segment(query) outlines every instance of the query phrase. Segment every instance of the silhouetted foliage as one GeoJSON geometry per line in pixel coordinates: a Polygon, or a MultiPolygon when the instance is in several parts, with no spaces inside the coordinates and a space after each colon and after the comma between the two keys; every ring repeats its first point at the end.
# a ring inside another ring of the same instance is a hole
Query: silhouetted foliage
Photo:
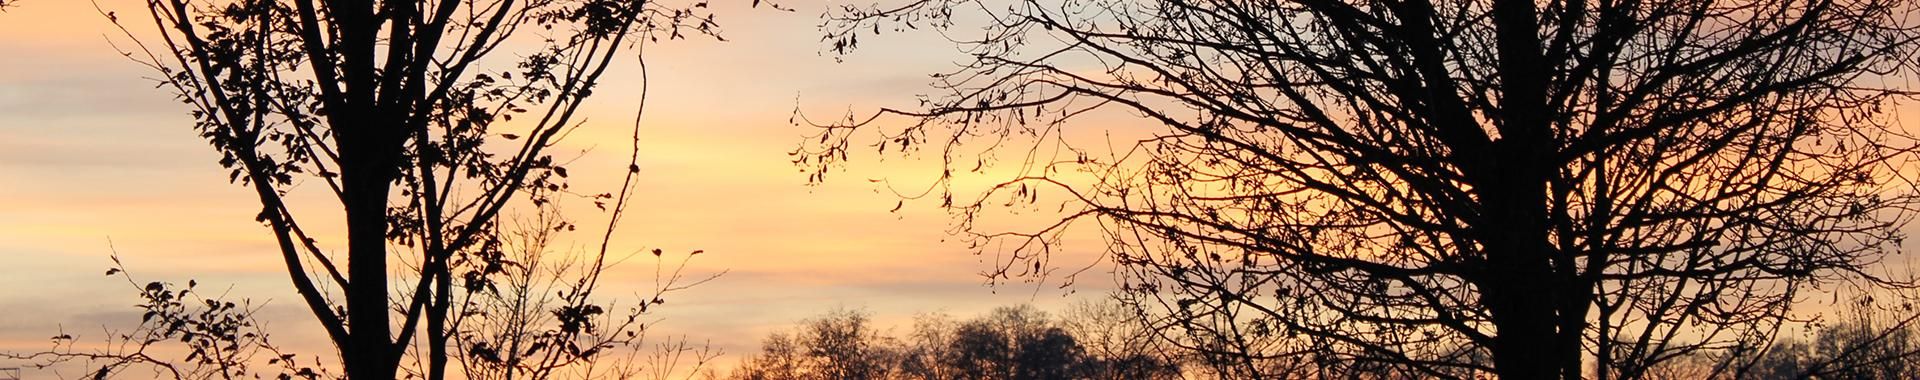
{"type": "MultiPolygon", "coordinates": [[[[581,126],[579,108],[597,89],[601,75],[636,44],[716,32],[705,3],[665,4],[648,0],[342,0],[149,0],[141,18],[106,13],[135,42],[125,54],[159,71],[161,84],[191,108],[196,130],[220,155],[232,181],[250,188],[262,209],[257,219],[271,229],[294,287],[341,355],[343,371],[355,380],[392,379],[410,353],[421,368],[410,369],[429,379],[445,379],[455,334],[456,295],[468,290],[454,280],[460,265],[491,265],[490,257],[500,257],[500,216],[516,208],[535,209],[578,198],[612,210],[593,266],[602,260],[639,167],[630,163],[620,192],[579,195],[567,184],[568,170],[550,151],[566,132],[581,126]],[[334,251],[310,233],[314,224],[337,221],[347,236],[334,251]],[[287,200],[306,191],[339,202],[334,206],[299,211],[287,200]],[[150,21],[158,36],[146,38],[127,27],[150,21]]],[[[554,315],[569,337],[608,310],[583,307],[591,280],[558,302],[578,307],[554,315]]],[[[594,347],[558,347],[582,356],[594,347]]]]}
{"type": "Polygon", "coordinates": [[[1014,338],[984,321],[973,321],[960,324],[953,334],[953,339],[948,342],[945,354],[937,358],[939,363],[953,369],[958,378],[971,379],[1005,379],[1013,377],[1015,367],[1019,364],[1025,364],[1016,360],[1014,338]]]}
{"type": "Polygon", "coordinates": [[[698,252],[682,256],[655,251],[652,256],[656,287],[627,301],[595,297],[603,275],[617,262],[626,262],[633,257],[610,258],[567,248],[561,234],[568,225],[557,212],[547,210],[528,219],[514,222],[519,226],[504,234],[498,256],[469,257],[482,262],[454,266],[467,269],[461,275],[461,298],[453,310],[449,324],[459,373],[470,379],[652,379],[663,380],[678,376],[690,377],[704,368],[719,353],[704,345],[694,345],[684,337],[672,337],[647,347],[647,332],[654,310],[665,304],[669,295],[717,278],[720,274],[689,278],[685,267],[698,252]]]}
{"type": "Polygon", "coordinates": [[[1130,353],[1120,356],[1107,356],[1089,351],[1074,335],[1031,306],[1002,307],[985,316],[957,323],[940,316],[922,316],[907,339],[894,338],[872,327],[865,313],[840,309],[819,318],[804,322],[797,333],[770,335],[760,352],[746,359],[730,376],[736,379],[767,380],[848,379],[994,380],[1087,379],[1173,379],[1181,376],[1175,362],[1143,354],[1130,353]]]}
{"type": "Polygon", "coordinates": [[[142,284],[134,279],[115,255],[114,266],[106,271],[106,275],[124,280],[141,297],[139,325],[124,331],[108,331],[98,344],[82,343],[80,337],[63,332],[51,338],[52,347],[43,351],[28,353],[0,353],[0,357],[20,361],[33,368],[50,369],[77,367],[86,372],[71,378],[104,379],[121,377],[184,380],[204,380],[246,378],[306,379],[333,378],[317,360],[285,351],[271,342],[255,314],[259,308],[246,300],[232,301],[221,295],[210,295],[199,290],[197,281],[189,280],[185,286],[158,281],[142,284]]]}
{"type": "Polygon", "coordinates": [[[957,216],[958,230],[995,258],[994,278],[1042,277],[1054,271],[1048,260],[1075,225],[1103,231],[1126,298],[1151,308],[1155,328],[1232,378],[1277,378],[1339,370],[1408,377],[1632,378],[1688,353],[1767,343],[1807,293],[1841,281],[1872,288],[1912,288],[1912,279],[1880,277],[1871,270],[1898,242],[1917,200],[1912,185],[1914,141],[1896,127],[1892,110],[1911,92],[1920,4],[1905,0],[1483,1],[1300,1],[1128,0],[1054,1],[920,0],[838,7],[820,26],[834,54],[851,54],[861,35],[926,28],[944,33],[966,57],[955,70],[936,74],[920,105],[822,123],[797,113],[796,122],[818,128],[792,155],[816,182],[863,144],[886,155],[929,149],[944,164],[925,193],[957,216]],[[1031,226],[983,221],[991,214],[1056,209],[1061,219],[1031,226]],[[990,184],[976,192],[955,182],[990,184]]]}
{"type": "MultiPolygon", "coordinates": [[[[656,287],[624,307],[618,300],[595,295],[602,275],[630,257],[609,258],[578,252],[560,251],[563,221],[551,210],[511,223],[518,226],[507,233],[498,256],[483,264],[461,265],[464,291],[448,326],[453,329],[455,376],[476,380],[505,379],[569,379],[650,380],[691,379],[705,372],[718,351],[680,336],[649,342],[648,328],[655,323],[654,312],[671,295],[721,276],[690,277],[685,268],[696,254],[670,255],[657,251],[651,254],[656,287]]],[[[87,368],[87,379],[129,378],[224,379],[272,375],[282,379],[339,379],[313,356],[298,356],[268,342],[265,330],[250,304],[201,295],[194,280],[182,288],[161,281],[141,285],[132,279],[116,257],[108,276],[120,276],[137,289],[143,301],[140,324],[129,332],[109,332],[100,344],[86,344],[63,332],[54,338],[52,349],[29,353],[0,352],[0,358],[19,360],[37,368],[59,370],[79,364],[87,368]]],[[[417,379],[421,362],[430,359],[416,352],[406,374],[417,379]]]]}
{"type": "Polygon", "coordinates": [[[767,338],[759,355],[747,359],[745,364],[733,373],[736,378],[761,380],[784,379],[887,379],[895,369],[898,359],[893,342],[872,326],[866,314],[848,310],[836,310],[828,314],[805,322],[800,329],[790,334],[775,334],[767,338]]]}

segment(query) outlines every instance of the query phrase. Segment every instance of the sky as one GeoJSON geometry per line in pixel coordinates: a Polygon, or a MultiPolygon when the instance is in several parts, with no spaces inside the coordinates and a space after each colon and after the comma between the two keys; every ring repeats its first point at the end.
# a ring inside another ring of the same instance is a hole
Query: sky
{"type": "MultiPolygon", "coordinates": [[[[1105,292],[1106,282],[1083,280],[1070,290],[1027,284],[984,285],[987,262],[950,234],[950,217],[933,202],[909,202],[891,213],[899,199],[871,179],[889,179],[906,186],[931,179],[928,163],[911,158],[861,159],[811,186],[786,155],[808,131],[787,121],[796,108],[823,115],[913,104],[913,95],[926,92],[927,74],[949,69],[960,57],[939,36],[927,33],[887,35],[840,62],[821,45],[815,26],[826,2],[790,2],[793,12],[747,8],[748,0],[714,2],[726,42],[697,38],[648,46],[649,97],[642,125],[641,177],[629,219],[616,237],[616,249],[629,252],[658,248],[671,252],[705,250],[688,268],[690,274],[727,273],[719,279],[676,295],[658,314],[660,331],[709,341],[732,361],[751,351],[765,334],[837,307],[867,309],[883,324],[903,328],[915,313],[944,312],[965,317],[1002,305],[1033,303],[1047,309],[1105,292]]],[[[155,73],[117,54],[115,44],[128,44],[88,0],[27,0],[0,15],[0,351],[42,348],[56,331],[90,337],[137,320],[135,295],[127,284],[102,275],[116,253],[139,280],[183,282],[192,277],[206,288],[260,303],[278,343],[326,349],[287,281],[268,230],[252,221],[259,208],[247,189],[228,183],[216,153],[193,133],[186,109],[148,77],[155,73]]],[[[619,61],[585,111],[589,124],[560,150],[577,157],[574,185],[588,192],[613,191],[639,94],[637,64],[619,61]]],[[[634,294],[652,285],[651,264],[640,260],[616,271],[610,293],[634,294]]],[[[101,9],[122,14],[142,13],[139,0],[98,0],[101,9]]],[[[1070,245],[1067,257],[1091,257],[1099,245],[1070,245]]],[[[584,228],[601,223],[599,213],[576,213],[584,228]]],[[[294,204],[298,210],[328,207],[310,198],[294,204]]]]}

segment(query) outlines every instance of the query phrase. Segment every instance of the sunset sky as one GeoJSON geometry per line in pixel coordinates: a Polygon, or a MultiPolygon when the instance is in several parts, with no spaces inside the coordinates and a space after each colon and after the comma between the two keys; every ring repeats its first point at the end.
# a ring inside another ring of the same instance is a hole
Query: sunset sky
{"type": "MultiPolygon", "coordinates": [[[[792,2],[793,12],[747,8],[744,0],[715,2],[727,43],[699,37],[647,47],[652,83],[642,135],[641,182],[630,219],[615,243],[624,250],[706,251],[693,264],[692,274],[730,271],[718,280],[678,295],[658,314],[666,331],[712,341],[733,360],[753,349],[764,334],[836,307],[866,308],[886,325],[902,328],[915,313],[943,311],[964,317],[996,306],[1032,302],[1046,309],[1104,292],[1105,274],[1091,273],[1069,294],[1050,285],[1008,284],[988,288],[978,273],[989,266],[949,234],[949,216],[933,202],[911,202],[891,213],[898,199],[870,179],[888,178],[908,186],[930,179],[927,162],[863,159],[812,187],[786,156],[808,129],[787,122],[796,106],[821,116],[913,104],[913,94],[924,93],[927,74],[948,69],[959,57],[938,34],[893,34],[838,62],[821,47],[816,27],[823,3],[792,2]]],[[[265,311],[277,337],[330,356],[286,279],[267,229],[252,220],[260,208],[245,188],[228,183],[214,151],[194,134],[185,108],[148,78],[155,73],[118,55],[113,45],[129,43],[85,0],[28,0],[0,15],[0,269],[0,350],[39,348],[59,330],[85,337],[137,320],[135,296],[125,284],[101,275],[116,251],[138,279],[183,282],[194,277],[207,290],[231,289],[231,297],[270,301],[265,311]]],[[[561,156],[578,156],[574,185],[586,192],[613,191],[638,97],[636,62],[623,61],[589,105],[587,130],[570,138],[561,156]]],[[[651,284],[651,264],[639,259],[622,267],[609,294],[632,294],[651,284]]],[[[144,12],[138,0],[99,0],[101,8],[124,15],[144,12]]],[[[573,214],[584,228],[599,225],[603,216],[589,209],[573,214]]],[[[1076,251],[1099,251],[1098,245],[1077,245],[1076,251]]],[[[317,202],[296,207],[339,207],[317,202]]]]}

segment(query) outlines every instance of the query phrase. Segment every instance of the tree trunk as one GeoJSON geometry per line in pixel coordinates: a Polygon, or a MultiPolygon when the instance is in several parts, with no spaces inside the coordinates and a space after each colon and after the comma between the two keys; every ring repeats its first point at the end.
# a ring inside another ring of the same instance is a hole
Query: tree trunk
{"type": "Polygon", "coordinates": [[[349,284],[346,288],[347,324],[351,329],[350,342],[342,349],[349,378],[355,380],[394,379],[397,363],[391,332],[388,292],[386,236],[388,231],[387,212],[390,179],[375,165],[370,163],[349,171],[343,170],[343,191],[345,195],[348,230],[348,274],[349,284]]]}
{"type": "Polygon", "coordinates": [[[349,342],[341,347],[346,371],[350,380],[390,380],[395,378],[399,356],[391,334],[387,250],[388,215],[387,208],[395,169],[391,164],[399,153],[389,137],[398,124],[384,122],[377,93],[378,86],[377,63],[379,21],[375,19],[376,0],[344,0],[328,2],[341,37],[335,46],[341,56],[341,71],[344,81],[344,109],[327,111],[341,113],[333,120],[341,165],[342,195],[348,232],[348,284],[345,288],[349,342]]]}
{"type": "Polygon", "coordinates": [[[1564,261],[1550,239],[1548,184],[1559,170],[1553,163],[1559,145],[1552,133],[1554,116],[1548,111],[1549,68],[1543,50],[1536,4],[1533,0],[1503,0],[1493,3],[1492,18],[1496,28],[1501,107],[1495,127],[1500,136],[1475,169],[1483,214],[1475,232],[1485,254],[1485,271],[1477,285],[1497,331],[1491,348],[1495,371],[1502,379],[1580,379],[1582,322],[1566,318],[1584,318],[1585,301],[1577,299],[1569,263],[1564,261]],[[1576,302],[1582,312],[1562,313],[1576,302]]]}
{"type": "Polygon", "coordinates": [[[1550,252],[1544,215],[1545,183],[1516,170],[1513,174],[1492,179],[1482,197],[1488,224],[1480,231],[1486,256],[1487,271],[1480,282],[1482,301],[1491,314],[1496,331],[1491,350],[1495,371],[1503,379],[1560,379],[1565,366],[1578,367],[1578,363],[1562,363],[1567,360],[1559,355],[1559,328],[1560,290],[1549,261],[1550,252]]]}

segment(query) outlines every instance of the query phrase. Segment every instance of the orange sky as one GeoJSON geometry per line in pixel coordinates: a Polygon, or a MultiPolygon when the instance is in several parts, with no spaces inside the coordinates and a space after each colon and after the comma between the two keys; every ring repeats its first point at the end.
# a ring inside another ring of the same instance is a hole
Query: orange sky
{"type": "MultiPolygon", "coordinates": [[[[1102,292],[1104,275],[1092,272],[1073,295],[1029,285],[982,286],[984,264],[959,241],[944,241],[948,217],[932,203],[911,204],[891,214],[896,199],[865,179],[887,177],[908,181],[929,179],[924,162],[862,159],[821,185],[809,186],[786,157],[806,129],[787,123],[795,102],[814,113],[838,115],[849,107],[912,106],[912,95],[924,91],[925,74],[945,70],[958,58],[937,35],[894,35],[872,41],[842,64],[821,52],[815,27],[821,4],[795,1],[796,13],[746,8],[743,0],[715,2],[728,43],[697,39],[649,47],[652,93],[642,138],[642,181],[629,222],[615,243],[626,249],[703,250],[694,272],[732,271],[720,280],[679,295],[661,314],[664,329],[711,341],[736,359],[753,348],[765,333],[837,306],[867,307],[888,325],[904,328],[913,313],[939,311],[968,316],[998,305],[1032,302],[1051,310],[1071,299],[1102,292]]],[[[252,220],[259,207],[243,187],[228,184],[214,152],[195,136],[184,108],[144,77],[153,73],[117,55],[109,44],[112,26],[84,0],[26,0],[0,18],[0,290],[0,351],[38,347],[62,325],[70,333],[97,335],[100,327],[134,321],[134,293],[102,275],[115,248],[140,279],[178,281],[196,277],[204,288],[231,285],[233,296],[267,300],[272,332],[283,339],[317,344],[317,332],[296,303],[266,231],[252,220]]],[[[628,61],[624,71],[611,72],[588,110],[590,129],[568,140],[573,152],[594,148],[574,166],[576,188],[605,190],[618,174],[636,96],[637,73],[628,61]]],[[[631,287],[610,293],[631,293],[652,280],[645,263],[637,263],[616,279],[631,287]]],[[[124,14],[143,12],[138,0],[99,0],[103,7],[124,14]]],[[[578,212],[583,228],[601,223],[599,214],[578,212]]],[[[1098,251],[1098,245],[1075,245],[1078,251],[1098,251]]],[[[307,209],[329,206],[311,201],[307,209]]]]}

